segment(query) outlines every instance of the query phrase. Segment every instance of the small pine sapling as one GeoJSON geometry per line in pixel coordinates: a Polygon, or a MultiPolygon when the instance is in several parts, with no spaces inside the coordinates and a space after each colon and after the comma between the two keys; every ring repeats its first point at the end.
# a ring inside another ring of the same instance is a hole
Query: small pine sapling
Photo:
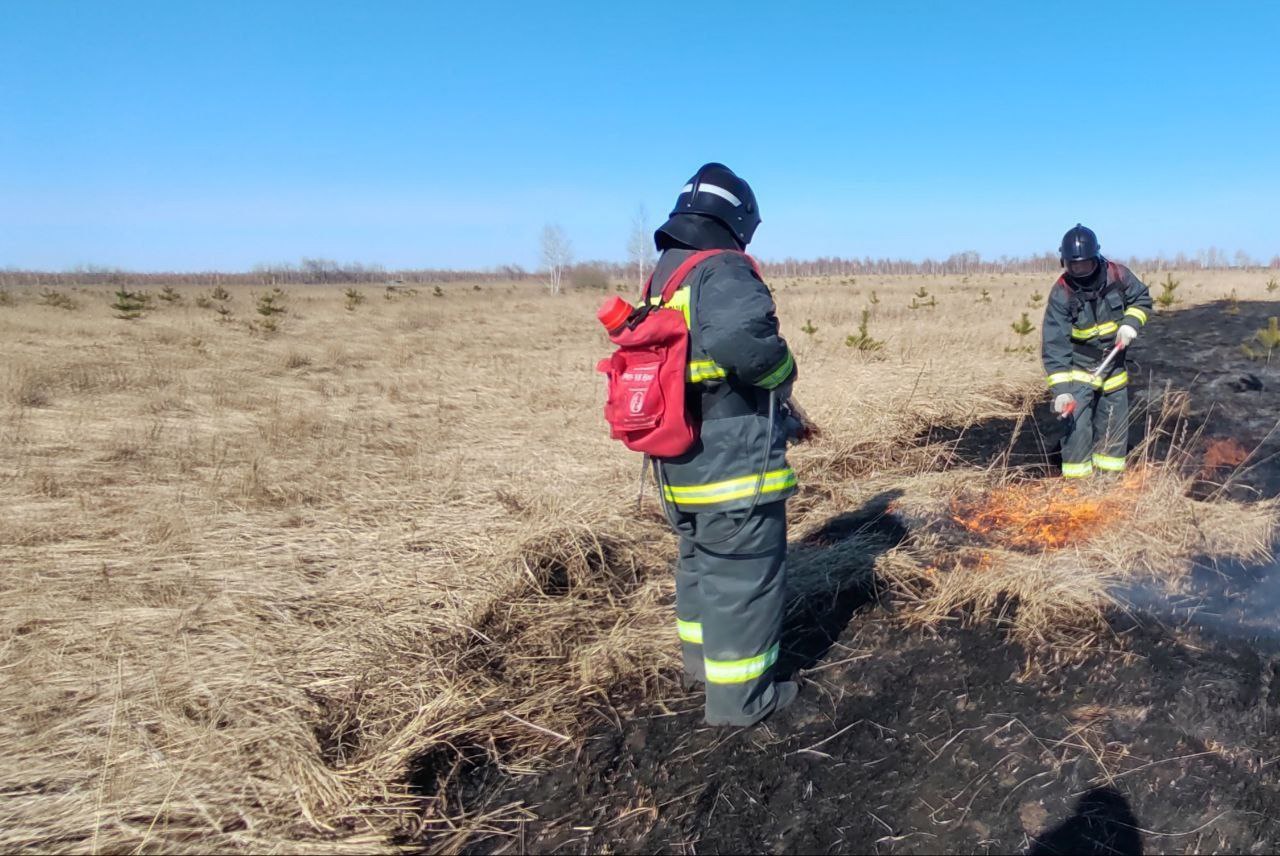
{"type": "Polygon", "coordinates": [[[1166,274],[1166,278],[1164,282],[1160,284],[1162,291],[1156,298],[1156,303],[1163,308],[1169,308],[1180,302],[1180,298],[1175,294],[1181,283],[1173,278],[1171,272],[1166,274]]]}
{"type": "Polygon", "coordinates": [[[863,352],[871,352],[879,350],[883,347],[884,342],[871,337],[868,330],[869,324],[870,309],[864,307],[861,314],[857,335],[850,335],[846,337],[845,343],[847,347],[855,348],[863,352]]]}
{"type": "Polygon", "coordinates": [[[1036,330],[1035,326],[1030,320],[1027,312],[1022,312],[1019,321],[1011,323],[1011,328],[1019,337],[1019,344],[1013,348],[1006,348],[1006,352],[1011,353],[1029,353],[1033,351],[1033,347],[1029,344],[1025,344],[1026,337],[1036,330]]]}
{"type": "Polygon", "coordinates": [[[1280,347],[1280,318],[1273,316],[1268,318],[1268,326],[1255,332],[1254,336],[1242,345],[1242,353],[1251,360],[1265,360],[1269,363],[1274,352],[1280,347]]]}
{"type": "Polygon", "coordinates": [[[124,320],[135,320],[142,317],[144,311],[147,307],[147,301],[142,293],[129,291],[126,287],[122,286],[114,294],[114,300],[110,307],[115,310],[117,318],[124,320]]]}

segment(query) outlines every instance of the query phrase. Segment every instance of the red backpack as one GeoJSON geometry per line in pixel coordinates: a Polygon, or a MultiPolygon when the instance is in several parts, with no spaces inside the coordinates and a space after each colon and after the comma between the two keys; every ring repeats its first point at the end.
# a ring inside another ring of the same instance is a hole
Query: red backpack
{"type": "Polygon", "coordinates": [[[607,377],[607,395],[604,411],[613,438],[621,440],[629,449],[660,458],[679,456],[695,443],[697,427],[688,415],[685,404],[685,387],[688,362],[689,332],[682,311],[666,306],[689,273],[701,262],[726,250],[707,250],[691,254],[670,276],[662,289],[660,301],[656,306],[648,299],[653,275],[644,286],[641,307],[632,310],[616,296],[600,310],[599,317],[609,331],[610,340],[618,346],[610,357],[599,362],[596,368],[607,377]]]}

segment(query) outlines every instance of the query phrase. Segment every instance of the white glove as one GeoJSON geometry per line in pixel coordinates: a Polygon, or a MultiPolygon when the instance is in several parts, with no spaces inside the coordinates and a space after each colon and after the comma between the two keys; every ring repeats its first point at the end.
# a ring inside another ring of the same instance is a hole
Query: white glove
{"type": "Polygon", "coordinates": [[[1053,413],[1060,414],[1064,413],[1073,400],[1072,394],[1062,393],[1055,397],[1053,404],[1053,413]]]}
{"type": "Polygon", "coordinates": [[[1135,328],[1127,324],[1120,325],[1117,335],[1117,341],[1122,348],[1126,348],[1136,339],[1138,332],[1135,328]]]}

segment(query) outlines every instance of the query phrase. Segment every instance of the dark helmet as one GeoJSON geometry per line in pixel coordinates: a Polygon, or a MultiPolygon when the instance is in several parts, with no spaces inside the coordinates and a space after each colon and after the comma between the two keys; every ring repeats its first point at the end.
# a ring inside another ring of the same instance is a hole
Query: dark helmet
{"type": "Polygon", "coordinates": [[[749,185],[726,166],[718,163],[708,163],[701,167],[682,189],[670,217],[685,214],[698,214],[713,218],[727,227],[744,247],[749,243],[761,221],[755,197],[749,185]]]}
{"type": "Polygon", "coordinates": [[[1059,248],[1060,264],[1067,269],[1067,273],[1074,278],[1085,278],[1091,276],[1097,269],[1100,256],[1100,246],[1096,235],[1092,230],[1079,224],[1067,231],[1059,248]]]}

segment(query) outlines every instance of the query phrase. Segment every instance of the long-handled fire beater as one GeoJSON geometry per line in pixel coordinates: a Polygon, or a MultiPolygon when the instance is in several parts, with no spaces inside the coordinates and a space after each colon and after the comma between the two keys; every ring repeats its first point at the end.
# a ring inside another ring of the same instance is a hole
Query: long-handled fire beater
{"type": "MultiPolygon", "coordinates": [[[[1096,388],[1095,384],[1107,371],[1118,355],[1124,350],[1124,345],[1118,340],[1105,358],[1090,374],[1088,392],[1092,393],[1096,388]]],[[[1072,401],[1067,405],[1058,417],[1064,420],[1070,417],[1079,409],[1080,401],[1078,393],[1072,393],[1072,401]]]]}

